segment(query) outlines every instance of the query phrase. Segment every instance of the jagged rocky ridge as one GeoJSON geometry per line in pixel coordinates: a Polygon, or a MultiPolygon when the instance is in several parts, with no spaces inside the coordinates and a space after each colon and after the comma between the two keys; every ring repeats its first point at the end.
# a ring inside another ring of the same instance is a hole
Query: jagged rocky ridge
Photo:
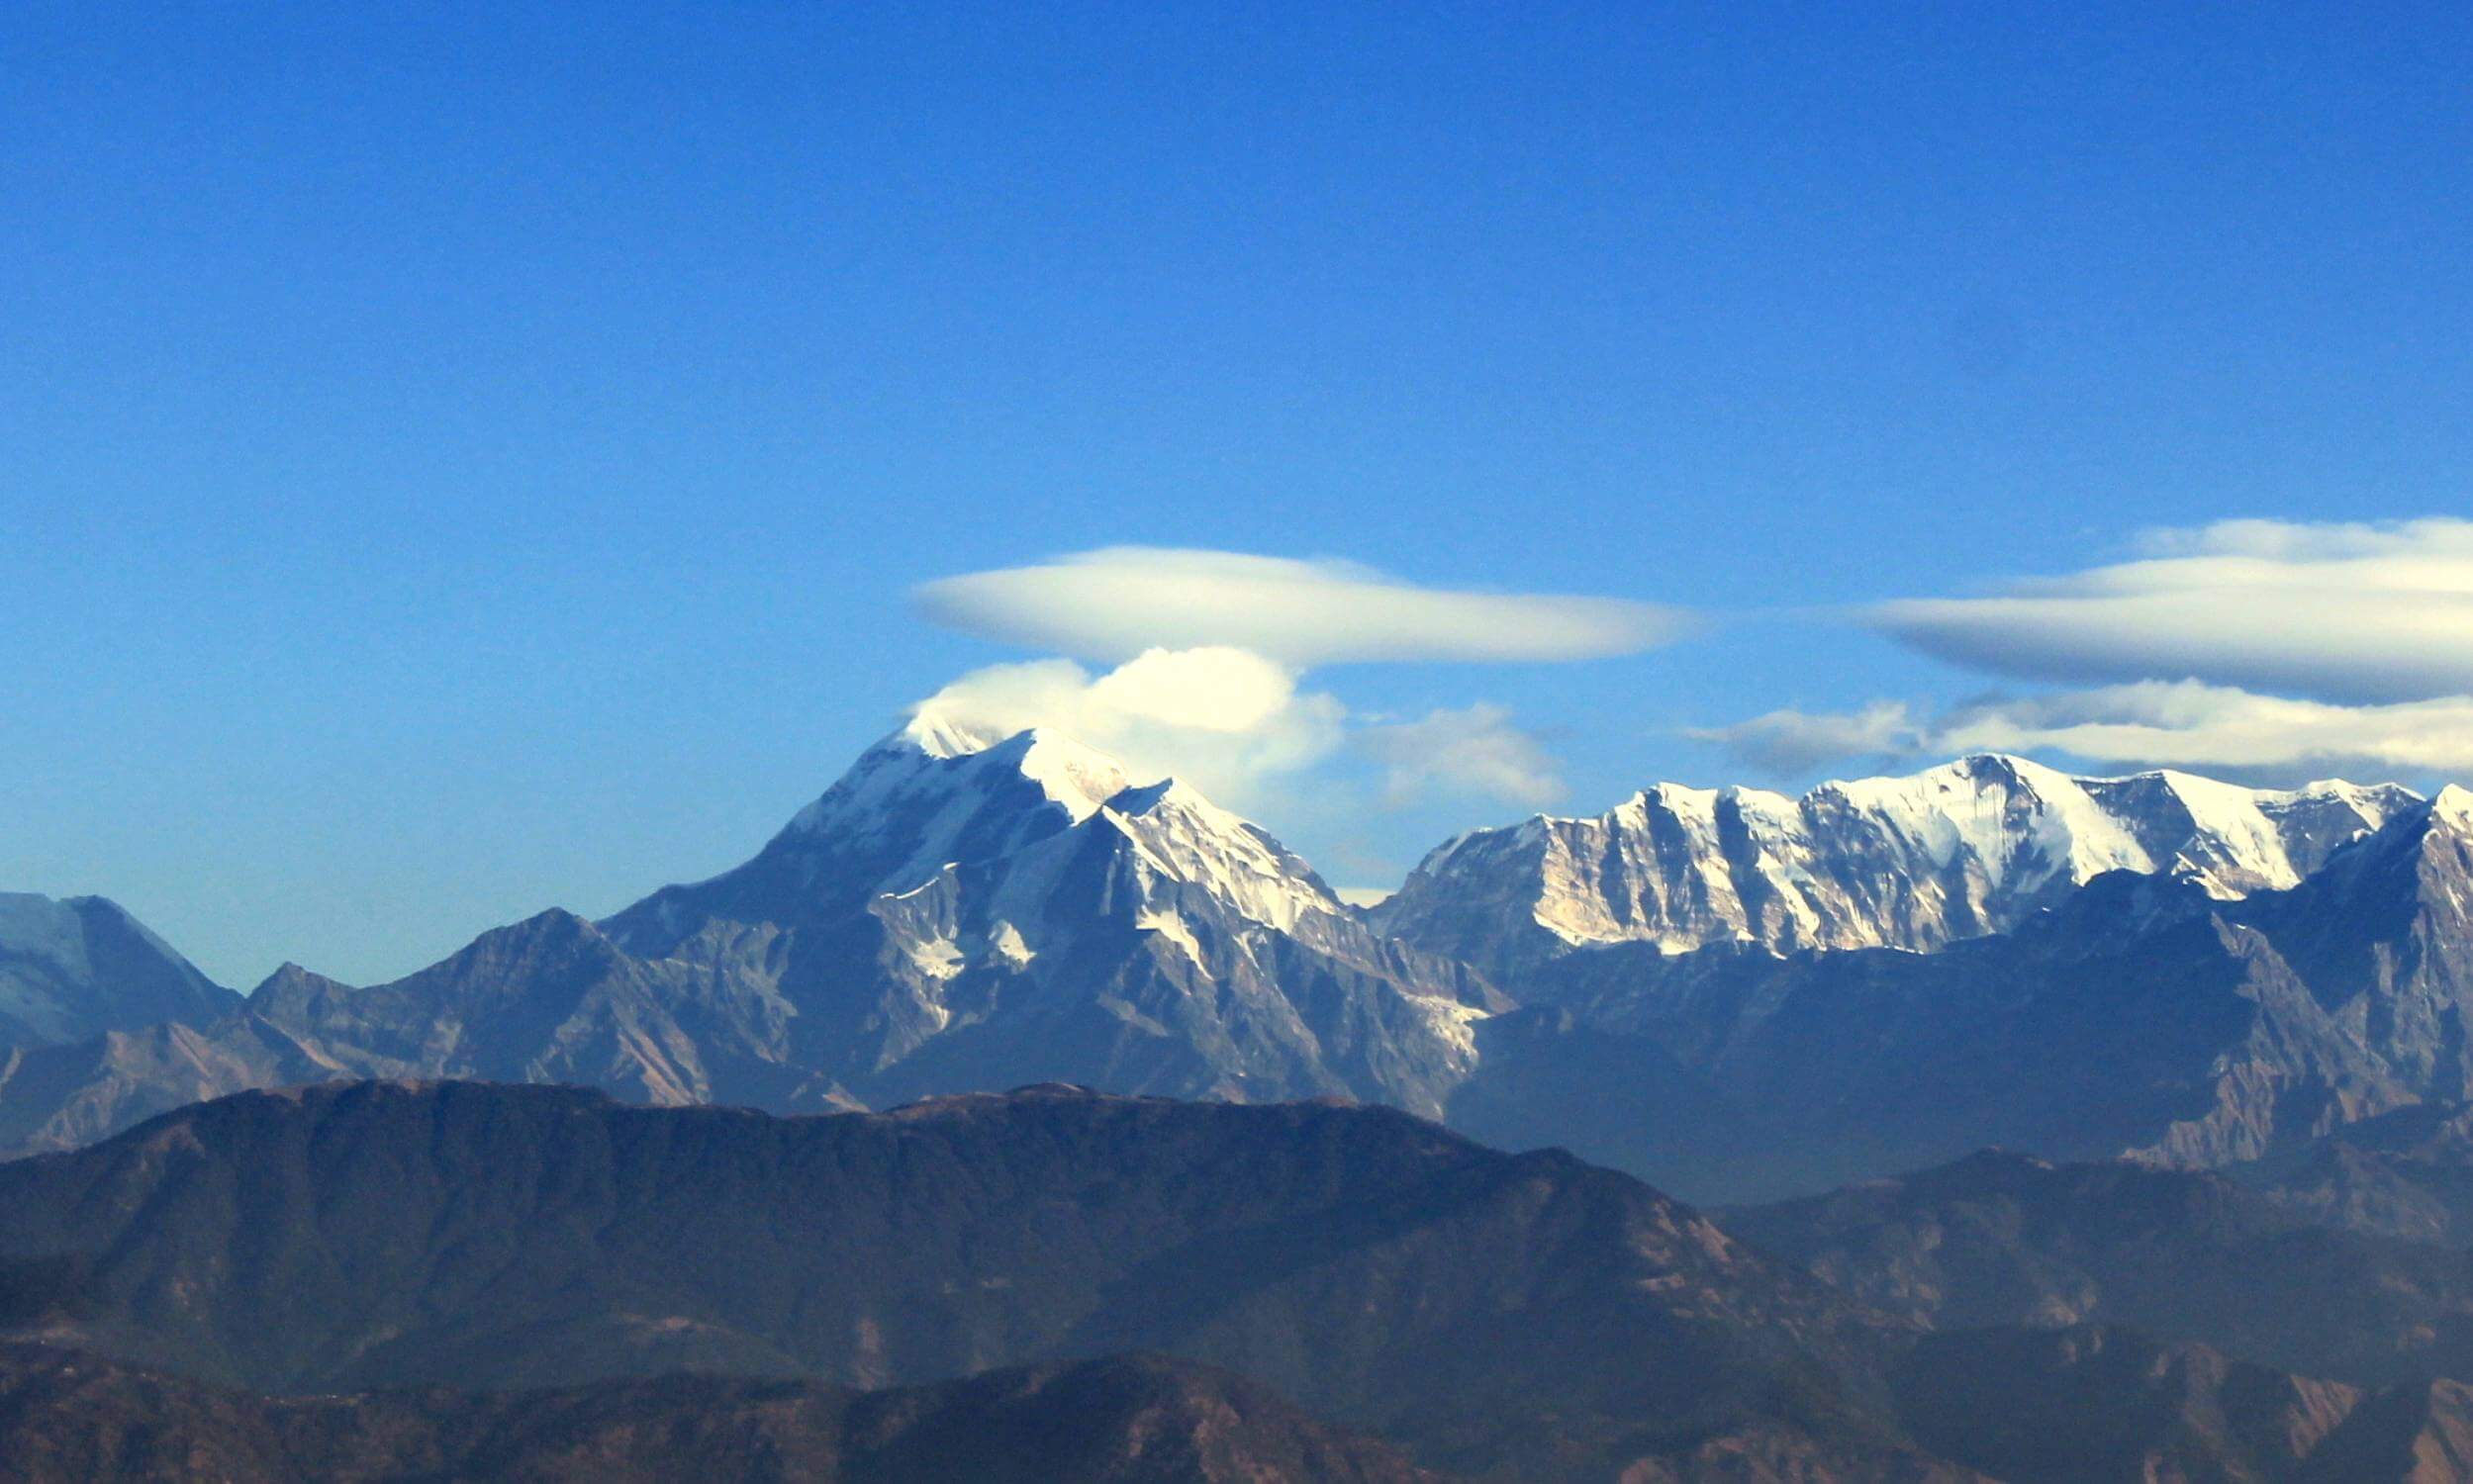
{"type": "Polygon", "coordinates": [[[2458,1030],[2473,988],[2473,794],[2330,784],[2273,794],[2168,774],[2084,781],[2012,758],[1972,758],[1908,779],[1832,785],[1804,797],[1657,788],[1599,820],[1540,820],[1448,845],[1382,909],[1353,910],[1276,840],[1177,783],[1137,784],[1110,760],[1047,731],[986,738],[925,714],[876,747],[743,867],[707,881],[666,888],[599,924],[555,910],[499,931],[405,980],[356,989],[287,966],[238,1007],[210,995],[166,1023],[19,1046],[0,1075],[0,1142],[20,1150],[70,1147],[215,1092],[338,1076],[465,1076],[593,1084],[636,1102],[825,1110],[1054,1078],[1127,1091],[1258,1101],[1324,1094],[1394,1103],[1510,1147],[1562,1144],[1706,1199],[1758,1199],[1934,1163],[1986,1144],[2207,1166],[2274,1158],[2361,1118],[2473,1096],[2473,1051],[2458,1030]]]}

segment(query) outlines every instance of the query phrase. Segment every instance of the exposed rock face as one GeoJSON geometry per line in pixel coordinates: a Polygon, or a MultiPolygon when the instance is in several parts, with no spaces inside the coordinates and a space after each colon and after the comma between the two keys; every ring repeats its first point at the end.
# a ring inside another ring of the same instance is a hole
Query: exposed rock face
{"type": "Polygon", "coordinates": [[[1537,817],[1521,825],[1467,834],[1434,851],[1374,917],[1407,942],[1472,963],[1506,980],[1532,963],[1580,946],[1642,942],[1672,953],[1730,941],[1780,951],[1888,947],[1922,951],[2013,928],[2035,910],[2108,871],[2181,875],[2221,898],[2294,886],[2343,845],[2419,801],[2407,789],[2329,783],[2290,792],[2251,791],[2169,771],[2118,780],[2075,779],[2020,758],[1978,755],[1913,777],[1829,784],[1799,798],[1745,788],[1706,790],[1660,784],[1597,818],[1537,817]]]}
{"type": "Polygon", "coordinates": [[[20,1484],[218,1480],[233,1484],[490,1478],[584,1484],[663,1484],[683,1478],[801,1481],[815,1484],[1442,1484],[1382,1443],[1320,1425],[1262,1388],[1225,1372],[1156,1356],[1121,1357],[1003,1371],[933,1385],[868,1393],[822,1383],[679,1376],[523,1393],[420,1391],[290,1399],[262,1397],[117,1365],[89,1354],[19,1345],[0,1347],[0,1449],[20,1484]]]}
{"type": "Polygon", "coordinates": [[[208,1024],[231,1012],[238,997],[215,984],[116,903],[94,895],[57,900],[34,894],[0,892],[0,1052],[82,1041],[112,1031],[134,1030],[158,1023],[208,1024]]]}
{"type": "Polygon", "coordinates": [[[114,1031],[90,1041],[0,1053],[0,1149],[19,1154],[76,1148],[171,1109],[249,1088],[291,1085],[349,1074],[343,1064],[311,1041],[286,1033],[243,1007],[211,1024],[162,1023],[134,1031],[114,1031]]]}
{"type": "Polygon", "coordinates": [[[178,1112],[96,1148],[0,1166],[0,1320],[17,1332],[258,1390],[319,1392],[407,1385],[566,1385],[680,1368],[803,1376],[873,1388],[1075,1355],[1158,1349],[1241,1371],[1327,1419],[1400,1439],[1432,1467],[1532,1477],[1602,1477],[1729,1438],[1794,1438],[1806,1459],[1913,1459],[1886,1423],[1882,1379],[1905,1335],[1633,1180],[1556,1155],[1499,1156],[1388,1109],[1167,1103],[1053,1089],[935,1101],[891,1113],[789,1119],[712,1109],[642,1109],[560,1088],[364,1083],[239,1096],[178,1112]]]}

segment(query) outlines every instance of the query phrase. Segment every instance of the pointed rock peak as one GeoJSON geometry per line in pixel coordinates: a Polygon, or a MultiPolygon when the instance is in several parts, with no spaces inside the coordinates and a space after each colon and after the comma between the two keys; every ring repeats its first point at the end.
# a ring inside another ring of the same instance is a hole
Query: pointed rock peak
{"type": "Polygon", "coordinates": [[[2431,801],[2430,811],[2432,819],[2451,828],[2473,830],[2473,790],[2462,786],[2450,784],[2441,789],[2431,801]]]}
{"type": "Polygon", "coordinates": [[[606,941],[598,925],[563,908],[552,907],[525,919],[484,933],[448,962],[514,944],[524,945],[606,941]]]}
{"type": "Polygon", "coordinates": [[[999,737],[934,709],[921,709],[910,721],[870,748],[840,781],[793,819],[784,834],[874,828],[887,814],[903,812],[928,796],[992,788],[994,779],[1024,778],[1077,822],[1088,818],[1128,783],[1123,765],[1060,732],[1039,727],[999,737]]]}
{"type": "Polygon", "coordinates": [[[285,961],[250,992],[252,998],[264,994],[304,988],[315,989],[327,987],[350,988],[337,980],[310,970],[292,961],[285,961]]]}

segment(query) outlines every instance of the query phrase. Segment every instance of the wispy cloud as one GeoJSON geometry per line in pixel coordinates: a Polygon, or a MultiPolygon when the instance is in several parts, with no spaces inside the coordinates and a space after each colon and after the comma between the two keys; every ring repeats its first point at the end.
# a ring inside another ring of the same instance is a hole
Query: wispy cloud
{"type": "Polygon", "coordinates": [[[1553,758],[1535,736],[1513,724],[1509,710],[1497,705],[1478,703],[1464,708],[1435,710],[1418,720],[1368,727],[1360,736],[1361,745],[1385,768],[1385,794],[1393,805],[1405,805],[1435,791],[1475,795],[1529,807],[1550,803],[1564,795],[1565,786],[1553,758]]]}
{"type": "Polygon", "coordinates": [[[1795,775],[1832,763],[1857,758],[1904,759],[1928,750],[1927,732],[1916,725],[1906,703],[1878,700],[1856,711],[1840,713],[1778,709],[1728,726],[1689,729],[1685,734],[1695,740],[1718,744],[1754,767],[1774,775],[1795,775]]]}
{"type": "Polygon", "coordinates": [[[1270,557],[1211,550],[1119,546],[1067,555],[1036,565],[967,574],[926,583],[912,594],[920,611],[937,623],[1002,640],[1111,664],[1154,648],[1239,647],[1294,668],[1353,661],[1571,661],[1638,652],[1669,642],[1692,628],[1692,618],[1681,610],[1627,600],[1554,595],[1518,595],[1426,588],[1351,563],[1270,557]]]}

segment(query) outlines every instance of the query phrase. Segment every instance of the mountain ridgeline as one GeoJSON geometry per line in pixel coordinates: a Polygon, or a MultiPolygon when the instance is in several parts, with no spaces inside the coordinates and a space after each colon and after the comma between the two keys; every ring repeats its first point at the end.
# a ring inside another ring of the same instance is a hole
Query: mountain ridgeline
{"type": "Polygon", "coordinates": [[[0,898],[0,1149],[69,1149],[206,1095],[338,1077],[457,1077],[586,1084],[637,1103],[826,1111],[1055,1080],[1125,1092],[1256,1102],[1334,1096],[1394,1105],[1507,1146],[1562,1145],[1704,1199],[1763,1200],[1932,1164],[1987,1145],[2204,1167],[2267,1159],[2357,1121],[2473,1095],[2473,794],[2333,784],[2257,792],[2174,773],[2079,780],[2014,757],[1973,757],[1909,778],[1828,785],[1804,796],[1658,786],[1595,819],[1541,818],[1447,843],[1376,909],[1349,907],[1296,855],[1181,783],[1133,781],[1116,762],[1050,731],[984,737],[929,712],[876,746],[742,868],[656,893],[598,923],[555,910],[499,930],[404,980],[357,988],[288,966],[243,999],[217,988],[109,904],[0,898]]]}
{"type": "Polygon", "coordinates": [[[2434,1484],[2473,1476],[2473,795],[2335,784],[2258,792],[2170,773],[2088,781],[2002,756],[1787,796],[1657,787],[1596,819],[1539,819],[1445,844],[1380,907],[1354,908],[1260,827],[1048,731],[984,737],[930,713],[880,743],[742,867],[593,919],[546,910],[392,983],[350,986],[289,964],[244,997],[219,987],[110,902],[0,896],[0,1452],[13,1478],[740,1478],[916,1484],[947,1479],[1904,1484],[2434,1484]]]}

